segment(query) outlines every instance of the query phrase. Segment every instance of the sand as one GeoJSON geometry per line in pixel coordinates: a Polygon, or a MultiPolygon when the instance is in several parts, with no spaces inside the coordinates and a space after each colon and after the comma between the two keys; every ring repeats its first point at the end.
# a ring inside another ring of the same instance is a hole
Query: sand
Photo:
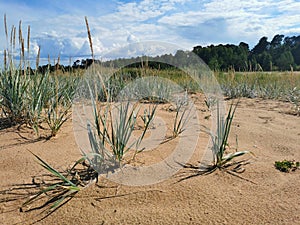
{"type": "MultiPolygon", "coordinates": [[[[98,183],[93,182],[60,208],[45,218],[44,208],[34,210],[27,212],[20,212],[20,206],[24,200],[17,196],[18,191],[12,192],[14,186],[32,183],[32,177],[45,174],[45,170],[38,164],[29,150],[38,155],[54,167],[61,170],[65,169],[80,157],[80,153],[74,137],[72,121],[66,123],[56,137],[49,140],[37,140],[32,132],[24,126],[7,128],[0,130],[0,156],[1,160],[0,169],[0,223],[5,225],[16,224],[161,224],[300,224],[300,170],[288,173],[282,173],[274,168],[274,162],[286,159],[300,161],[300,118],[292,114],[292,104],[272,100],[254,99],[241,99],[232,126],[229,143],[233,150],[236,145],[236,134],[238,141],[238,150],[250,150],[254,155],[242,156],[249,163],[243,166],[245,171],[237,176],[222,170],[217,170],[211,174],[194,176],[188,179],[180,179],[196,173],[192,170],[184,167],[174,175],[159,183],[143,186],[132,186],[119,184],[103,178],[99,179],[98,183]],[[15,201],[8,201],[14,197],[15,201]]],[[[196,149],[190,163],[194,165],[201,159],[209,138],[205,133],[201,132],[196,149]]],[[[194,96],[200,119],[204,125],[209,125],[209,120],[203,118],[209,115],[201,96],[194,96]]],[[[154,151],[138,156],[138,161],[144,163],[148,160],[156,160],[155,154],[161,154],[154,151]]],[[[178,141],[174,139],[160,146],[168,152],[174,148],[178,141]]],[[[161,116],[167,118],[167,113],[161,109],[161,116]]]]}

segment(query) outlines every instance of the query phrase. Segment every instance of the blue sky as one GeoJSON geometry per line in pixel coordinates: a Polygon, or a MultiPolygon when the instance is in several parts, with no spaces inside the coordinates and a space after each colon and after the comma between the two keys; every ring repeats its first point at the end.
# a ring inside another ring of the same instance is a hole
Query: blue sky
{"type": "MultiPolygon", "coordinates": [[[[275,34],[283,34],[287,36],[300,35],[300,1],[292,0],[277,1],[273,0],[249,0],[245,1],[229,0],[141,0],[137,1],[101,0],[97,1],[89,0],[74,1],[68,0],[28,0],[24,1],[18,0],[0,1],[0,15],[6,14],[9,30],[13,24],[17,26],[22,19],[23,30],[26,34],[27,26],[31,25],[31,46],[32,56],[36,54],[39,44],[41,48],[41,56],[55,58],[59,55],[64,58],[85,56],[90,54],[84,18],[87,15],[92,33],[95,54],[99,59],[107,53],[131,43],[149,41],[159,41],[173,43],[181,48],[190,50],[197,45],[205,46],[212,44],[228,43],[237,44],[242,41],[247,43],[252,47],[257,43],[260,37],[267,36],[270,41],[275,34]]],[[[6,47],[4,26],[0,26],[0,55],[6,47]]],[[[160,48],[157,54],[163,54],[160,48]]]]}

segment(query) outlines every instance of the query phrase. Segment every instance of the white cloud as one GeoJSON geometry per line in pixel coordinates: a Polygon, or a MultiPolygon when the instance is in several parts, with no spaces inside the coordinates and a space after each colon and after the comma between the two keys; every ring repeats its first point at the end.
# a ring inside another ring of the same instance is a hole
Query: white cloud
{"type": "Polygon", "coordinates": [[[177,30],[177,34],[186,39],[193,39],[193,34],[197,34],[199,42],[205,41],[216,42],[214,41],[222,42],[221,39],[223,36],[223,42],[226,43],[243,41],[250,42],[252,45],[256,43],[261,36],[269,36],[270,38],[277,33],[289,34],[298,30],[296,26],[300,27],[298,21],[300,21],[298,13],[295,13],[295,8],[299,10],[299,2],[289,0],[278,2],[269,0],[265,1],[252,0],[248,1],[228,0],[213,0],[196,9],[192,9],[186,12],[178,12],[161,18],[158,22],[166,26],[172,27],[173,30],[177,30]],[[187,31],[182,34],[181,29],[187,31]]]}
{"type": "Polygon", "coordinates": [[[117,58],[128,57],[128,58],[147,55],[148,56],[155,56],[163,54],[171,53],[174,54],[180,47],[176,45],[170,43],[158,41],[141,41],[143,42],[130,43],[130,44],[119,47],[111,51],[104,55],[104,58],[109,59],[113,58],[117,58]]]}
{"type": "Polygon", "coordinates": [[[138,39],[140,38],[138,38],[134,35],[133,34],[129,34],[127,38],[127,42],[129,43],[133,43],[141,41],[138,39]]]}

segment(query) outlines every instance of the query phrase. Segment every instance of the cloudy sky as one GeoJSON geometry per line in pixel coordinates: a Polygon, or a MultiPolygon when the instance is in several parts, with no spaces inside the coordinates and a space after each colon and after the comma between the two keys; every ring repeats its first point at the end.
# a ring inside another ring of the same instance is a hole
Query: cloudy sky
{"type": "MultiPolygon", "coordinates": [[[[260,37],[267,36],[270,41],[275,34],[284,34],[285,36],[300,35],[300,0],[249,0],[245,1],[231,0],[143,0],[137,1],[127,0],[123,1],[119,0],[82,0],[78,1],[70,0],[11,0],[7,1],[1,0],[0,5],[0,15],[6,14],[9,31],[12,25],[18,26],[20,20],[22,20],[23,31],[24,37],[27,32],[27,26],[31,25],[31,47],[32,55],[36,54],[39,44],[41,48],[41,56],[55,58],[59,55],[66,58],[73,58],[90,55],[84,17],[88,17],[92,35],[95,54],[99,59],[109,52],[131,43],[149,41],[169,42],[181,48],[190,50],[197,45],[205,46],[212,44],[227,43],[238,44],[242,41],[247,43],[252,47],[257,43],[260,37]]],[[[0,54],[6,47],[4,26],[0,26],[0,54]]],[[[161,48],[156,52],[152,49],[154,54],[164,53],[161,48]]]]}

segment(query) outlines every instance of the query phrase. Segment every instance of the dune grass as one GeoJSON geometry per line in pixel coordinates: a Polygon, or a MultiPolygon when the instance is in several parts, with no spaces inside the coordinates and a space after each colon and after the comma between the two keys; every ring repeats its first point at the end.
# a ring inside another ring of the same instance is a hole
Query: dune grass
{"type": "MultiPolygon", "coordinates": [[[[30,60],[30,26],[28,26],[27,33],[27,55],[25,51],[25,41],[23,37],[22,24],[20,20],[18,38],[16,38],[16,27],[12,27],[10,38],[8,35],[6,20],[6,16],[4,16],[6,38],[9,45],[4,54],[4,66],[0,72],[0,109],[2,112],[0,116],[4,117],[10,121],[10,125],[26,124],[34,130],[38,137],[40,137],[39,128],[46,124],[50,132],[49,137],[55,136],[62,125],[71,115],[70,109],[72,104],[72,99],[75,93],[78,77],[75,73],[71,76],[59,76],[51,74],[49,68],[42,74],[35,70],[31,69],[30,60]],[[19,49],[19,60],[14,57],[19,49]],[[21,46],[18,50],[16,46],[21,46]]],[[[36,61],[36,68],[38,67],[39,61],[39,49],[36,61]]]]}
{"type": "Polygon", "coordinates": [[[188,99],[188,95],[187,90],[184,95],[184,96],[179,97],[176,99],[175,106],[175,112],[176,112],[173,125],[173,138],[176,138],[180,134],[186,129],[186,125],[191,115],[190,116],[191,110],[191,106],[188,99]]]}
{"type": "Polygon", "coordinates": [[[249,154],[251,152],[249,151],[238,151],[231,153],[227,153],[226,155],[226,151],[228,146],[228,140],[230,133],[232,123],[236,109],[238,105],[238,103],[234,104],[231,104],[227,115],[225,119],[220,113],[219,106],[218,102],[217,104],[217,129],[215,135],[214,133],[210,133],[211,138],[212,142],[213,164],[213,168],[217,168],[221,169],[225,167],[227,163],[229,163],[234,159],[245,154],[249,154]]]}
{"type": "MultiPolygon", "coordinates": [[[[133,137],[133,133],[137,125],[137,120],[141,115],[139,102],[132,102],[130,99],[117,102],[100,102],[93,97],[96,90],[91,90],[91,86],[89,84],[93,112],[93,121],[88,122],[88,129],[91,145],[93,152],[102,155],[102,158],[107,158],[110,154],[110,160],[112,157],[119,163],[121,163],[126,153],[135,148],[135,153],[142,151],[139,147],[148,129],[150,124],[153,121],[157,106],[155,106],[145,115],[144,113],[144,125],[140,134],[134,141],[133,137]]],[[[108,99],[112,99],[109,96],[108,99]]]]}
{"type": "Polygon", "coordinates": [[[33,210],[44,209],[42,213],[46,213],[46,216],[50,214],[59,208],[66,203],[75,196],[75,194],[82,190],[85,187],[96,180],[97,183],[98,179],[98,173],[90,166],[92,165],[86,163],[87,158],[88,157],[84,156],[75,162],[71,168],[63,171],[59,171],[52,166],[36,154],[30,152],[41,166],[47,171],[47,173],[37,177],[33,177],[32,184],[28,184],[27,183],[28,187],[20,187],[15,190],[29,189],[33,189],[25,195],[25,199],[21,206],[20,211],[23,212],[28,212],[33,210]]]}
{"type": "Polygon", "coordinates": [[[225,96],[231,99],[242,97],[254,98],[275,99],[279,100],[286,101],[291,91],[295,89],[295,88],[300,89],[300,73],[294,72],[295,73],[285,72],[242,72],[244,73],[235,72],[227,73],[215,72],[215,76],[220,84],[225,96]]]}

